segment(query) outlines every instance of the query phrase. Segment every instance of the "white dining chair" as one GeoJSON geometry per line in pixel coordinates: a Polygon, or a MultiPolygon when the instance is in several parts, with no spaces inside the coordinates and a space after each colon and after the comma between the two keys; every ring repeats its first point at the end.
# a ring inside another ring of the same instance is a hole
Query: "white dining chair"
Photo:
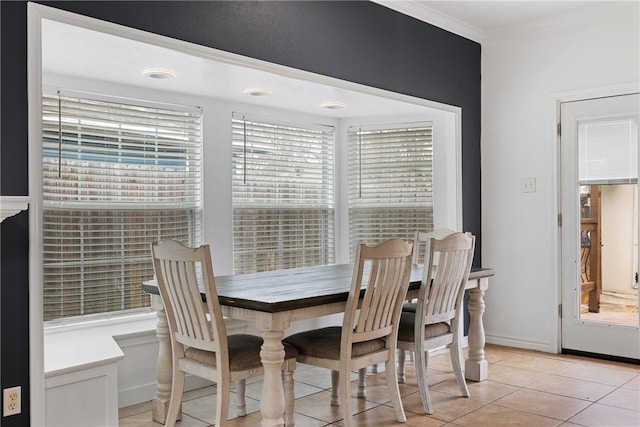
{"type": "MultiPolygon", "coordinates": [[[[215,285],[209,244],[192,249],[174,241],[166,241],[151,246],[154,268],[160,293],[168,320],[173,360],[171,396],[165,426],[174,426],[178,414],[184,389],[185,372],[217,383],[215,425],[219,427],[227,425],[231,382],[238,382],[237,396],[238,400],[237,412],[240,417],[246,415],[245,393],[245,379],[263,374],[260,352],[263,341],[261,337],[244,334],[227,335],[215,285]],[[207,301],[203,302],[202,291],[207,301]]],[[[285,426],[294,426],[293,409],[294,402],[293,387],[293,374],[296,364],[297,351],[292,345],[284,344],[285,360],[282,366],[285,397],[285,426]]]]}
{"type": "MultiPolygon", "coordinates": [[[[434,238],[439,239],[444,238],[455,232],[449,229],[441,228],[429,232],[416,230],[414,233],[413,246],[412,264],[419,264],[424,262],[424,257],[428,254],[430,239],[434,238]]],[[[399,382],[404,384],[405,378],[404,371],[404,367],[406,360],[406,355],[410,354],[410,360],[413,360],[413,349],[406,351],[399,348],[397,357],[399,365],[402,369],[399,370],[399,382]]],[[[364,368],[359,371],[359,378],[357,396],[359,398],[366,398],[366,375],[367,369],[364,368]]],[[[404,303],[402,309],[403,312],[415,312],[417,307],[417,297],[404,303]]],[[[335,391],[332,390],[332,395],[335,395],[335,391]]]]}
{"type": "MultiPolygon", "coordinates": [[[[442,228],[427,232],[416,230],[414,234],[414,241],[413,264],[424,264],[425,260],[425,256],[429,253],[430,238],[442,239],[454,233],[456,231],[450,229],[442,228]]],[[[417,307],[417,298],[415,298],[411,301],[405,302],[403,305],[403,312],[415,312],[417,307]]],[[[400,366],[404,366],[406,359],[406,355],[410,354],[410,360],[413,360],[413,350],[407,351],[399,350],[398,359],[400,366]]],[[[400,383],[404,383],[404,368],[400,372],[401,377],[399,379],[400,383]]]]}
{"type": "MultiPolygon", "coordinates": [[[[424,409],[427,414],[433,414],[433,406],[429,394],[427,373],[428,351],[444,347],[449,349],[452,366],[461,393],[465,398],[470,396],[465,380],[461,345],[463,330],[463,301],[464,291],[472,264],[476,237],[468,233],[455,232],[450,234],[444,233],[426,239],[426,247],[423,277],[415,311],[405,310],[401,314],[398,338],[398,348],[403,356],[405,351],[414,351],[417,381],[424,409]]],[[[404,381],[404,357],[399,356],[398,374],[400,383],[404,381]]]]}
{"type": "Polygon", "coordinates": [[[399,317],[409,284],[411,270],[412,242],[406,242],[400,239],[392,239],[374,246],[360,244],[357,249],[352,282],[345,310],[342,327],[329,327],[297,333],[284,340],[298,349],[298,362],[331,369],[333,386],[340,390],[340,404],[346,427],[354,426],[351,400],[351,372],[376,363],[385,363],[387,387],[398,422],[406,422],[406,417],[402,405],[397,381],[396,358],[396,343],[399,317]]]}

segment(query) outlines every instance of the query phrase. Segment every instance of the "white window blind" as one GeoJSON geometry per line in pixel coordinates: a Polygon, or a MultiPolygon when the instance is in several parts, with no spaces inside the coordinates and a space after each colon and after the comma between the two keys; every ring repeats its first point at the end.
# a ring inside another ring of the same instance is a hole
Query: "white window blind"
{"type": "Polygon", "coordinates": [[[176,239],[188,245],[200,244],[202,231],[202,170],[201,111],[190,107],[171,109],[127,104],[117,100],[93,99],[76,96],[55,96],[43,95],[43,138],[42,142],[43,204],[44,320],[51,320],[100,313],[108,313],[149,306],[149,297],[142,292],[141,283],[154,277],[150,254],[150,243],[167,239],[176,239]]]}
{"type": "Polygon", "coordinates": [[[232,121],[233,166],[233,235],[234,273],[243,273],[329,264],[334,262],[334,127],[249,118],[241,114],[234,113],[232,121]]]}
{"type": "Polygon", "coordinates": [[[632,118],[622,118],[609,120],[592,122],[583,122],[578,124],[579,176],[579,181],[582,185],[637,183],[638,174],[638,122],[632,118]]]}
{"type": "Polygon", "coordinates": [[[433,229],[433,155],[432,124],[420,123],[383,125],[374,127],[350,127],[348,131],[349,151],[349,217],[350,239],[350,260],[354,258],[356,245],[360,242],[372,244],[395,237],[412,240],[416,230],[429,231],[433,229]]]}

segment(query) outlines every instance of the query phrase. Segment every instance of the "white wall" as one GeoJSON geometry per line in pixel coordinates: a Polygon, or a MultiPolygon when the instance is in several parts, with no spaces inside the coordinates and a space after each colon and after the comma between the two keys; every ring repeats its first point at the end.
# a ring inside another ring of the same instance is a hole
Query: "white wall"
{"type": "Polygon", "coordinates": [[[640,80],[640,58],[639,11],[637,2],[610,3],[569,16],[556,18],[544,24],[491,35],[482,47],[482,205],[483,265],[497,269],[486,296],[485,328],[488,342],[551,352],[558,352],[559,261],[557,215],[558,210],[557,151],[555,132],[556,101],[561,93],[589,92],[593,89],[600,91],[605,87],[636,83],[640,80]],[[521,178],[536,178],[536,192],[521,193],[521,178]]]}

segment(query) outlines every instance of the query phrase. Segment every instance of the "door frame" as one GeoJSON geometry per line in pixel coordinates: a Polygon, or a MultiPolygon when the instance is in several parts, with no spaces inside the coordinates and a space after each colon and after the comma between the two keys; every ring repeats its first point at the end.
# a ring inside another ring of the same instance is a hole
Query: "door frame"
{"type": "Polygon", "coordinates": [[[640,81],[574,90],[551,93],[551,108],[553,125],[550,130],[553,136],[551,140],[555,142],[553,152],[555,167],[553,174],[555,193],[553,204],[555,216],[554,248],[555,252],[553,270],[554,268],[555,286],[554,304],[557,308],[554,324],[555,336],[553,341],[555,342],[555,353],[562,353],[562,324],[561,320],[562,286],[562,211],[562,191],[561,168],[562,164],[559,126],[561,122],[561,103],[625,95],[640,92],[640,81]]]}

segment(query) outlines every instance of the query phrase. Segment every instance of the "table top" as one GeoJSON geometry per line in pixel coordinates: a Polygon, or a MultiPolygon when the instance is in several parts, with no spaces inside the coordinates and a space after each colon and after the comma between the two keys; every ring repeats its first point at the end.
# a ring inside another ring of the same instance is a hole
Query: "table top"
{"type": "MultiPolygon", "coordinates": [[[[215,277],[215,282],[219,300],[222,305],[272,313],[319,305],[346,301],[349,293],[353,271],[353,264],[332,265],[318,266],[215,277]]],[[[412,265],[410,290],[419,289],[422,277],[422,265],[412,265]]],[[[495,270],[488,268],[472,268],[469,278],[473,279],[495,275],[495,270]]],[[[143,283],[142,287],[145,292],[152,294],[158,294],[157,282],[152,280],[143,283]]]]}

